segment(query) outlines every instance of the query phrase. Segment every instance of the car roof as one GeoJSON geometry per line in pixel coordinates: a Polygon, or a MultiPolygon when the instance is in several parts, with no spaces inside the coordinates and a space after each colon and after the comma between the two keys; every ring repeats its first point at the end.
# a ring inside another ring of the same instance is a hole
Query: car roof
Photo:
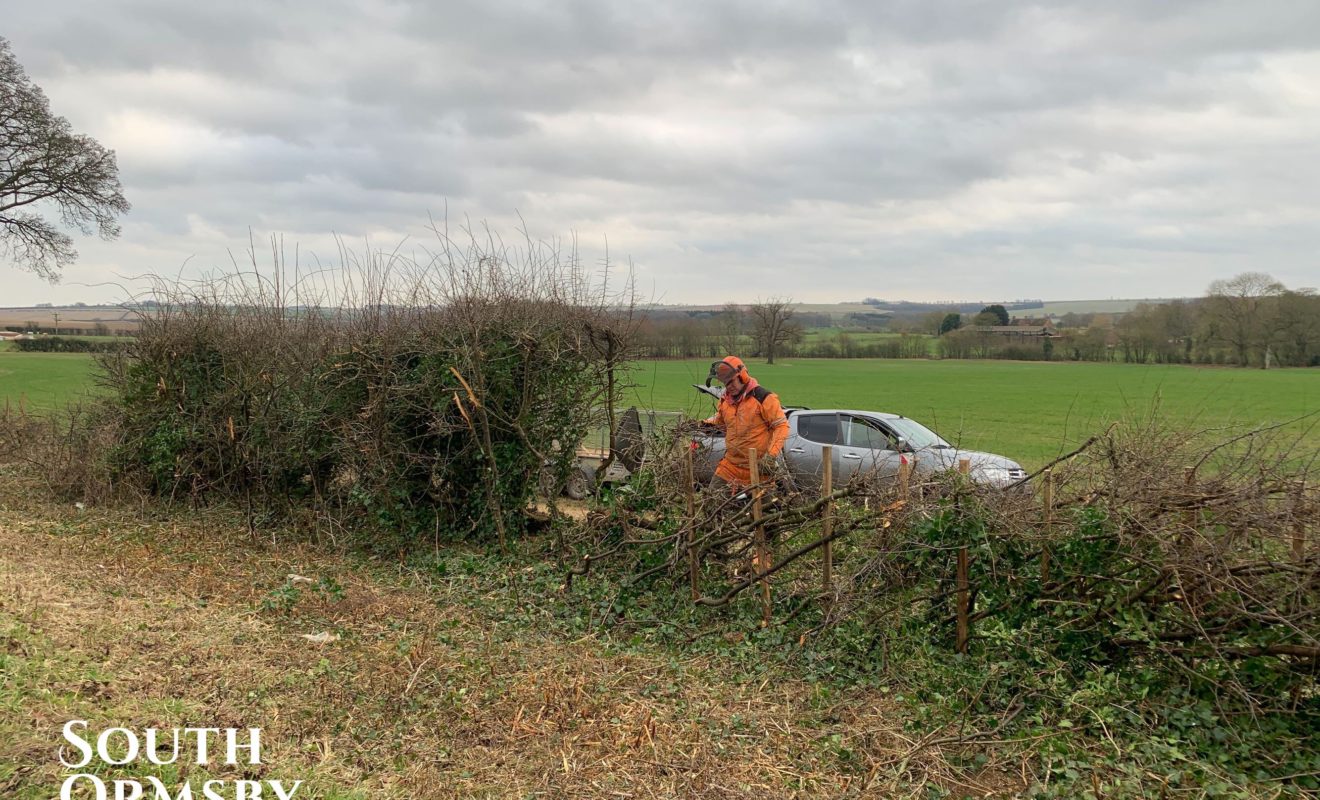
{"type": "Polygon", "coordinates": [[[866,416],[881,419],[903,419],[902,415],[893,414],[893,413],[869,410],[847,409],[818,409],[795,408],[786,410],[786,414],[803,411],[809,411],[813,414],[846,414],[856,416],[866,416]]]}
{"type": "MultiPolygon", "coordinates": [[[[833,413],[872,417],[880,419],[903,419],[902,415],[870,410],[844,409],[818,409],[802,406],[785,406],[785,415],[789,416],[804,411],[809,411],[814,414],[821,413],[833,413]]],[[[692,384],[693,388],[718,400],[723,393],[723,387],[719,386],[712,387],[699,384],[692,384]]]]}

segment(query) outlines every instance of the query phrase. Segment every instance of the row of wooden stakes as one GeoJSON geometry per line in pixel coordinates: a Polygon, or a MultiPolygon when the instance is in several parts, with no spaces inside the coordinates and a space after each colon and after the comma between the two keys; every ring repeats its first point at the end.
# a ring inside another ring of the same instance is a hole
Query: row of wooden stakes
{"type": "MultiPolygon", "coordinates": [[[[752,503],[751,510],[754,526],[754,548],[753,567],[757,577],[762,612],[761,627],[769,626],[772,610],[772,598],[769,572],[773,571],[772,555],[764,527],[760,523],[763,516],[762,500],[765,488],[761,484],[756,448],[749,448],[748,455],[751,477],[752,503]]],[[[823,469],[821,491],[821,536],[819,542],[822,553],[822,597],[827,606],[833,597],[833,553],[834,495],[831,445],[823,445],[822,450],[823,469]]],[[[956,565],[956,648],[959,653],[966,652],[970,636],[970,590],[968,578],[969,556],[967,546],[958,549],[956,565]]],[[[701,596],[699,583],[700,569],[695,530],[690,525],[687,529],[687,545],[691,597],[695,603],[701,596]]],[[[916,458],[909,456],[902,460],[898,475],[898,507],[905,503],[910,494],[916,458]]],[[[1052,473],[1047,469],[1040,473],[1043,481],[1043,522],[1047,528],[1053,523],[1054,507],[1052,473]]],[[[695,482],[692,450],[688,449],[686,455],[687,515],[694,520],[696,512],[695,482]]],[[[1042,552],[1041,565],[1042,580],[1049,580],[1049,553],[1047,548],[1042,552]]],[[[970,473],[970,460],[960,458],[957,471],[965,475],[970,473]]]]}

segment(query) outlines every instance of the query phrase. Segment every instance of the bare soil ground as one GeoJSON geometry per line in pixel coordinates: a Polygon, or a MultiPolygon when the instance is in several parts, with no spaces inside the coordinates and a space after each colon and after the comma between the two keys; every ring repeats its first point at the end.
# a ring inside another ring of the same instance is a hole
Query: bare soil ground
{"type": "MultiPolygon", "coordinates": [[[[85,510],[43,499],[40,487],[0,465],[0,796],[22,798],[55,797],[66,774],[57,759],[61,726],[69,719],[89,719],[92,732],[109,727],[262,727],[263,761],[243,778],[305,780],[300,798],[535,797],[821,797],[918,795],[927,777],[961,793],[1005,793],[1020,785],[1016,775],[983,774],[962,784],[939,766],[936,749],[919,750],[894,705],[878,690],[831,691],[798,680],[731,680],[717,659],[667,651],[629,652],[596,635],[571,641],[533,624],[509,622],[487,609],[464,575],[434,576],[359,556],[329,554],[305,541],[265,531],[254,539],[233,511],[85,510]],[[319,645],[302,637],[324,632],[341,637],[319,645]],[[289,583],[291,572],[319,583],[289,583]]],[[[142,763],[108,775],[199,781],[200,767],[164,768],[142,763]]]]}

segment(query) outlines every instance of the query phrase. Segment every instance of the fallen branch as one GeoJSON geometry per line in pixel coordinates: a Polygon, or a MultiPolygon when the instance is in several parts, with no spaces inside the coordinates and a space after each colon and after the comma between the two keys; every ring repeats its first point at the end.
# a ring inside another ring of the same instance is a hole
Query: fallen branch
{"type": "Polygon", "coordinates": [[[717,607],[727,605],[737,595],[749,587],[774,574],[799,558],[821,547],[825,544],[840,538],[858,529],[855,525],[839,528],[829,536],[821,538],[796,550],[781,561],[763,572],[756,573],[741,581],[720,597],[703,596],[697,599],[696,604],[711,607],[717,607]]]}

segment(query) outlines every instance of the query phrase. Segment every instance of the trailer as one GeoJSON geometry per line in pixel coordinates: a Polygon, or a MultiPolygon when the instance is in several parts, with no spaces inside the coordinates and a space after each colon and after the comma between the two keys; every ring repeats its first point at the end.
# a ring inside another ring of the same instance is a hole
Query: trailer
{"type": "Polygon", "coordinates": [[[620,417],[614,429],[612,458],[607,426],[603,426],[590,443],[580,443],[575,450],[575,463],[562,486],[558,486],[550,463],[543,468],[540,485],[541,493],[546,496],[565,495],[578,501],[594,494],[601,485],[626,483],[644,465],[647,456],[646,442],[665,428],[683,417],[679,412],[639,412],[636,407],[629,407],[620,417]]]}

